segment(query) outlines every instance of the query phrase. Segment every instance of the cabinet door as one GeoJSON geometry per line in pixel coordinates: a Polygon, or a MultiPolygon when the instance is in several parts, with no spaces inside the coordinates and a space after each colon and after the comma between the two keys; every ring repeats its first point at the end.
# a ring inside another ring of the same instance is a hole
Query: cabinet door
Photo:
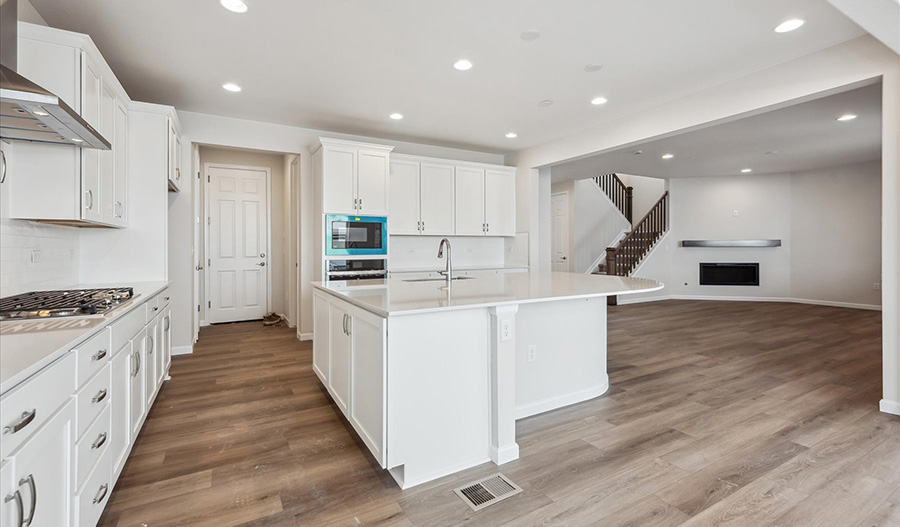
{"type": "Polygon", "coordinates": [[[350,364],[350,323],[349,314],[345,307],[332,301],[329,305],[329,327],[330,369],[328,379],[328,388],[336,403],[345,415],[348,415],[349,404],[350,364]]]}
{"type": "Polygon", "coordinates": [[[116,224],[122,226],[127,225],[127,190],[128,172],[127,168],[128,136],[128,127],[127,108],[123,100],[117,99],[116,104],[113,141],[114,163],[114,200],[113,207],[116,224]]]}
{"type": "Polygon", "coordinates": [[[101,87],[100,114],[100,122],[99,133],[112,142],[111,150],[103,150],[99,152],[99,181],[100,189],[97,197],[102,223],[116,224],[117,216],[115,206],[115,152],[120,146],[115,143],[116,96],[104,82],[101,87]]]}
{"type": "Polygon", "coordinates": [[[314,318],[313,364],[314,371],[316,372],[323,384],[328,385],[329,369],[329,343],[330,339],[329,318],[329,300],[324,296],[319,294],[315,294],[313,299],[314,303],[314,308],[313,312],[314,318]]]}
{"type": "Polygon", "coordinates": [[[389,197],[389,214],[388,229],[390,234],[397,234],[414,235],[419,234],[419,205],[420,201],[419,186],[419,163],[411,161],[399,160],[391,160],[390,164],[389,197]]]}
{"type": "Polygon", "coordinates": [[[158,385],[157,386],[156,366],[159,353],[159,317],[153,319],[147,328],[144,363],[145,386],[144,393],[146,399],[145,412],[149,410],[155,396],[158,385]]]}
{"type": "Polygon", "coordinates": [[[506,172],[487,170],[485,174],[484,197],[485,203],[484,210],[485,222],[487,226],[487,234],[493,236],[515,236],[515,174],[511,172],[506,172]]]}
{"type": "Polygon", "coordinates": [[[174,139],[175,140],[174,149],[174,160],[175,180],[178,187],[180,189],[182,184],[182,180],[181,157],[182,153],[181,150],[181,136],[177,134],[177,130],[174,139]]]}
{"type": "Polygon", "coordinates": [[[484,235],[484,184],[485,170],[466,167],[456,167],[455,196],[455,235],[484,235]]]}
{"type": "Polygon", "coordinates": [[[74,417],[75,413],[74,403],[70,400],[49,422],[22,445],[13,457],[14,478],[13,483],[20,494],[26,517],[33,508],[34,514],[27,523],[31,527],[71,527],[73,484],[74,417]]]}
{"type": "Polygon", "coordinates": [[[171,339],[171,310],[167,307],[161,314],[159,318],[159,339],[158,350],[156,360],[156,386],[160,387],[168,370],[168,366],[170,361],[171,339]]]}
{"type": "Polygon", "coordinates": [[[351,343],[351,382],[350,413],[349,420],[380,465],[385,468],[386,458],[384,449],[386,428],[386,367],[385,352],[386,344],[385,319],[361,310],[353,309],[350,325],[351,343]]]}
{"type": "Polygon", "coordinates": [[[323,213],[328,214],[339,213],[356,214],[356,196],[357,150],[353,148],[323,146],[323,200],[323,213]]]}
{"type": "Polygon", "coordinates": [[[111,362],[111,392],[110,396],[111,414],[111,422],[109,444],[109,450],[112,467],[111,480],[115,479],[121,471],[127,458],[131,439],[131,428],[129,414],[131,403],[130,395],[131,371],[133,365],[132,346],[130,342],[114,356],[111,362]]]}
{"type": "Polygon", "coordinates": [[[173,123],[171,119],[167,119],[167,177],[170,185],[177,189],[177,181],[175,176],[176,172],[175,158],[176,138],[177,134],[173,123]]]}
{"type": "Polygon", "coordinates": [[[19,496],[15,495],[16,487],[13,481],[13,459],[6,459],[0,460],[0,498],[10,497],[12,500],[0,499],[0,525],[6,526],[10,526],[19,524],[19,514],[17,506],[17,500],[19,496]]]}
{"type": "Polygon", "coordinates": [[[388,211],[389,154],[383,151],[360,149],[357,155],[358,170],[357,179],[357,210],[360,214],[375,215],[386,215],[388,211]]]}
{"type": "Polygon", "coordinates": [[[432,235],[450,235],[454,234],[453,207],[453,194],[454,166],[426,163],[421,163],[420,174],[420,215],[422,223],[422,233],[432,235]]]}
{"type": "MultiPolygon", "coordinates": [[[[100,151],[95,149],[81,149],[83,163],[82,178],[82,219],[90,221],[99,222],[102,218],[101,208],[100,173],[100,151]]],[[[102,84],[99,66],[88,55],[83,53],[82,58],[83,69],[82,84],[82,117],[95,128],[100,129],[100,113],[102,84]]]]}
{"type": "Polygon", "coordinates": [[[136,438],[141,426],[145,408],[143,360],[146,335],[144,330],[132,341],[132,351],[129,362],[130,384],[130,409],[129,414],[131,430],[131,437],[136,438]]]}

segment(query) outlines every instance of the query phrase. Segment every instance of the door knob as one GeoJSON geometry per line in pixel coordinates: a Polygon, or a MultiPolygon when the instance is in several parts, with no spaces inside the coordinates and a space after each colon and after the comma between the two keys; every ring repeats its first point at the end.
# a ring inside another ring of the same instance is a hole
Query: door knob
{"type": "Polygon", "coordinates": [[[564,256],[559,257],[562,259],[560,260],[567,260],[567,258],[568,257],[564,256]]]}
{"type": "Polygon", "coordinates": [[[260,256],[262,258],[263,258],[267,255],[264,253],[260,253],[259,257],[260,256]]]}
{"type": "Polygon", "coordinates": [[[256,264],[258,266],[264,267],[266,264],[265,262],[261,262],[256,264]]]}

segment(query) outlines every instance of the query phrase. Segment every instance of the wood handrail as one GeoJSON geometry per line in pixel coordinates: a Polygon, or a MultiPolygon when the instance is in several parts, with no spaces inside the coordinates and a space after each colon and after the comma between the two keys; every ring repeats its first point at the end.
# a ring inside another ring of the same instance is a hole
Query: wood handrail
{"type": "Polygon", "coordinates": [[[594,181],[600,188],[610,199],[617,208],[625,217],[629,223],[632,223],[633,199],[633,187],[627,186],[615,173],[611,173],[593,177],[594,181]]]}
{"type": "Polygon", "coordinates": [[[663,195],[617,246],[613,248],[607,248],[606,265],[606,273],[610,275],[629,276],[654,245],[668,229],[668,190],[663,195]]]}

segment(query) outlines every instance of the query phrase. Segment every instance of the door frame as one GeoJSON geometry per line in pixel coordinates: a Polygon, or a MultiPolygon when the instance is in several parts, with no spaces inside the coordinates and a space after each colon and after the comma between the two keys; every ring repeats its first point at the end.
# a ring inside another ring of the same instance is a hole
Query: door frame
{"type": "Polygon", "coordinates": [[[208,303],[208,307],[203,309],[204,318],[209,324],[210,294],[210,276],[209,267],[211,260],[209,249],[209,237],[211,224],[210,205],[210,187],[211,181],[210,168],[217,168],[262,171],[266,174],[266,186],[267,208],[266,220],[267,230],[266,238],[267,248],[266,282],[267,294],[266,314],[272,313],[272,267],[271,262],[273,261],[271,233],[272,229],[271,211],[272,207],[271,196],[271,168],[265,167],[205,162],[203,166],[203,172],[207,177],[203,183],[204,187],[204,215],[208,219],[204,231],[204,255],[208,261],[205,267],[204,280],[205,299],[208,303]]]}
{"type": "Polygon", "coordinates": [[[550,199],[551,205],[550,209],[551,213],[550,216],[551,226],[550,230],[551,238],[551,271],[553,267],[554,259],[552,248],[554,239],[552,225],[553,218],[552,203],[554,197],[565,197],[566,234],[564,242],[566,250],[566,272],[572,272],[573,267],[572,250],[571,244],[570,242],[572,234],[570,231],[570,226],[571,222],[569,206],[569,193],[565,191],[561,192],[551,193],[550,199]]]}

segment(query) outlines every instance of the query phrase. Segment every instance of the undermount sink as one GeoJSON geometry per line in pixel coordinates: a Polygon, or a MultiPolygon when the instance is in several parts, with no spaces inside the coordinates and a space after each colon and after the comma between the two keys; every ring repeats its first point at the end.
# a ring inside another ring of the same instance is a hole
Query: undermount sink
{"type": "MultiPolygon", "coordinates": [[[[428,278],[412,279],[402,280],[405,282],[431,282],[446,281],[447,279],[443,277],[439,278],[428,278]]],[[[464,280],[473,279],[476,277],[464,276],[455,276],[450,280],[464,280]]]]}

